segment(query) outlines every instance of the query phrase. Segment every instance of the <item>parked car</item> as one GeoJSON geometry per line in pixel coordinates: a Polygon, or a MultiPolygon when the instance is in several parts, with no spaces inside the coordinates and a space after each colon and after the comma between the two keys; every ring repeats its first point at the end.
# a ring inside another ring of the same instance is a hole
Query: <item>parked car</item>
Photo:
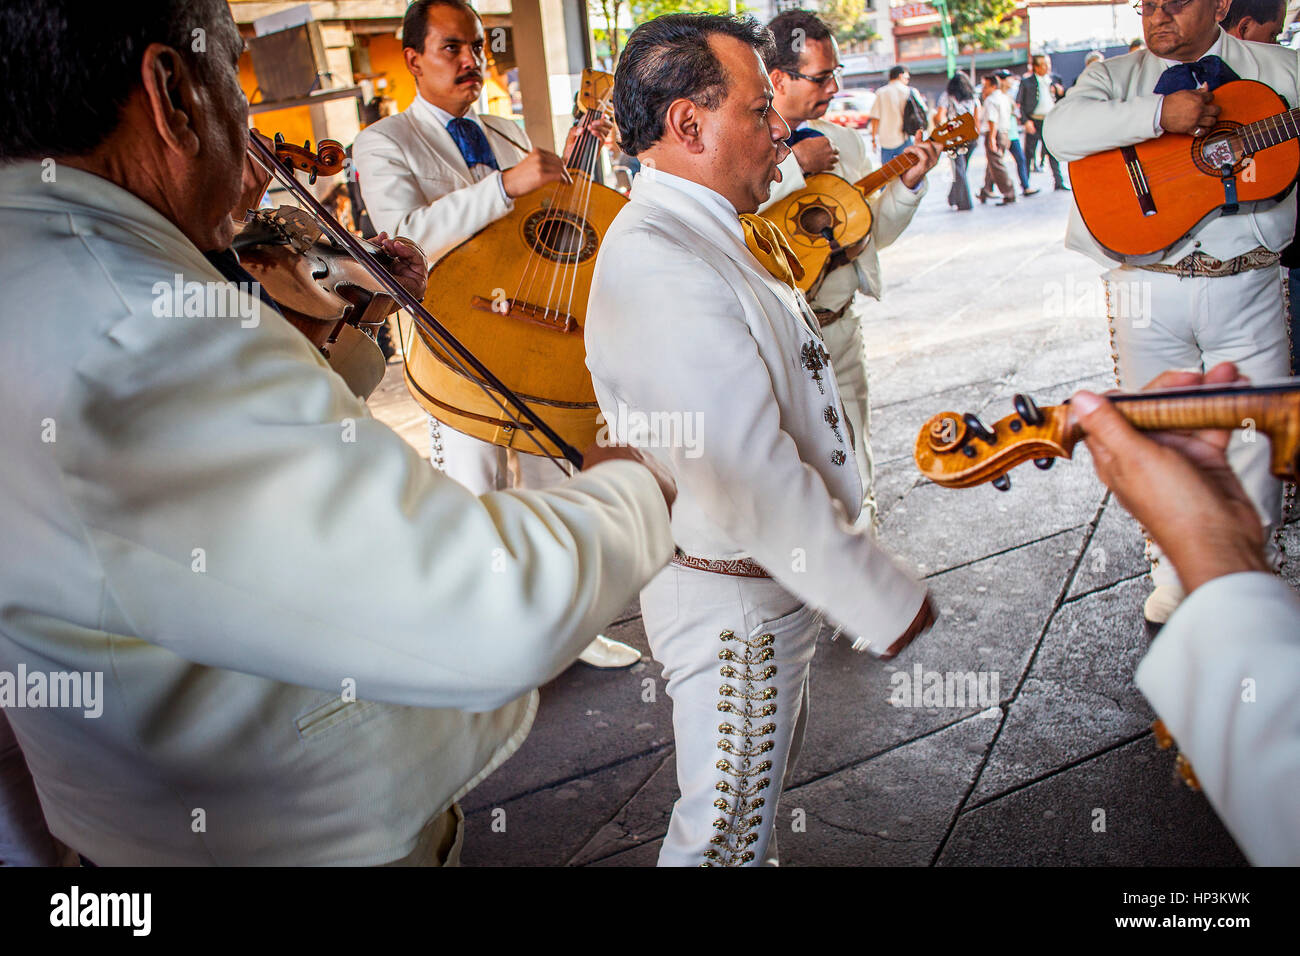
{"type": "Polygon", "coordinates": [[[850,129],[863,129],[867,127],[869,114],[876,96],[871,90],[863,90],[847,90],[836,93],[829,105],[824,119],[850,129]]]}

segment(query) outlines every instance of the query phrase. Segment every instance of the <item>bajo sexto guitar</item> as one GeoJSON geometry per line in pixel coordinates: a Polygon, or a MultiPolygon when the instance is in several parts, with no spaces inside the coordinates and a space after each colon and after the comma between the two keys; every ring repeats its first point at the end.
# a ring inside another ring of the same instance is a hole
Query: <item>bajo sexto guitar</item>
{"type": "MultiPolygon", "coordinates": [[[[799,288],[807,294],[822,277],[835,254],[860,242],[868,236],[873,221],[867,198],[915,165],[918,159],[905,152],[854,184],[830,172],[807,177],[805,187],[775,203],[761,214],[784,232],[804,269],[804,277],[798,281],[799,288]]],[[[979,139],[971,114],[958,114],[935,128],[929,139],[946,151],[954,151],[979,139]]]]}
{"type": "Polygon", "coordinates": [[[1300,170],[1300,109],[1288,109],[1285,100],[1267,85],[1253,80],[1235,80],[1214,89],[1214,103],[1222,109],[1217,125],[1201,136],[1168,133],[1137,145],[1103,151],[1068,164],[1077,207],[1088,230],[1110,258],[1137,265],[1157,261],[1202,221],[1216,215],[1248,211],[1284,197],[1300,170]]]}

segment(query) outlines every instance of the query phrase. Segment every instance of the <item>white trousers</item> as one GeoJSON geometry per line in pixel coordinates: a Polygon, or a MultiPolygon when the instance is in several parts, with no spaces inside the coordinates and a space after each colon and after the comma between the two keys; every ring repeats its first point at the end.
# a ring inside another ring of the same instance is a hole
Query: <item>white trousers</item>
{"type": "Polygon", "coordinates": [[[668,565],[640,594],[643,618],[652,654],[664,667],[667,694],[672,701],[677,775],[680,791],[659,858],[659,866],[757,865],[774,861],[777,802],[802,742],[808,709],[808,675],[821,617],[771,579],[738,577],[668,565]]]}
{"type": "Polygon", "coordinates": [[[431,463],[437,468],[478,495],[509,488],[544,489],[563,481],[572,470],[570,465],[564,461],[564,472],[545,456],[526,454],[466,435],[429,416],[431,463]]]}
{"type": "MultiPolygon", "coordinates": [[[[1160,373],[1170,369],[1203,371],[1229,360],[1256,383],[1290,375],[1287,322],[1282,293],[1282,277],[1278,267],[1246,271],[1235,276],[1186,278],[1121,266],[1106,273],[1107,309],[1115,352],[1117,377],[1122,388],[1136,391],[1160,373]]],[[[1237,430],[1228,446],[1228,459],[1270,533],[1270,558],[1277,558],[1272,536],[1282,516],[1282,484],[1269,473],[1270,443],[1266,436],[1237,430]]],[[[1176,571],[1152,543],[1153,581],[1156,586],[1177,584],[1176,571]]]]}
{"type": "Polygon", "coordinates": [[[867,298],[859,292],[845,314],[822,329],[825,345],[830,355],[839,392],[853,429],[856,458],[864,492],[862,512],[858,525],[871,526],[876,519],[877,505],[874,495],[874,461],[870,443],[870,416],[868,382],[862,332],[862,324],[867,307],[867,298]]]}

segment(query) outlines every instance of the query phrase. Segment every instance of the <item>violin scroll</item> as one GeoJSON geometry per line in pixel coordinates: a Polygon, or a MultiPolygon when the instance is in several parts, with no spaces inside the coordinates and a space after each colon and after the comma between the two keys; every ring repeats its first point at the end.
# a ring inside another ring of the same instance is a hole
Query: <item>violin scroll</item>
{"type": "Polygon", "coordinates": [[[914,458],[923,475],[938,484],[961,489],[986,482],[1003,491],[1010,489],[1009,469],[1031,460],[1041,469],[1049,468],[1056,457],[1071,458],[1073,446],[1081,438],[1077,426],[1071,425],[1067,405],[1040,407],[1027,395],[1016,395],[1013,403],[1016,411],[990,426],[984,424],[978,416],[947,411],[935,415],[921,429],[916,442],[914,458]]]}
{"type": "Polygon", "coordinates": [[[319,140],[315,152],[311,150],[309,142],[300,147],[287,143],[281,134],[276,133],[274,143],[274,152],[277,159],[286,166],[307,172],[309,184],[314,184],[318,176],[328,176],[335,175],[343,169],[346,161],[346,152],[339,142],[328,139],[319,140]]]}

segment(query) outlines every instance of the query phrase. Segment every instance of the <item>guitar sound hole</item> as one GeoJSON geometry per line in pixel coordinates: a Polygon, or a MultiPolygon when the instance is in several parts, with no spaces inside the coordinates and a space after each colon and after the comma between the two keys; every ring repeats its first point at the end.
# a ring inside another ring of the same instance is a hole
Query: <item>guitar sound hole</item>
{"type": "Polygon", "coordinates": [[[830,213],[825,207],[814,205],[803,210],[799,216],[800,229],[811,236],[820,237],[823,231],[833,226],[833,218],[830,213]]]}
{"type": "Polygon", "coordinates": [[[562,210],[540,210],[527,218],[523,225],[526,243],[538,254],[552,261],[567,264],[586,261],[595,254],[598,244],[598,238],[594,229],[582,218],[570,212],[562,210]]]}

